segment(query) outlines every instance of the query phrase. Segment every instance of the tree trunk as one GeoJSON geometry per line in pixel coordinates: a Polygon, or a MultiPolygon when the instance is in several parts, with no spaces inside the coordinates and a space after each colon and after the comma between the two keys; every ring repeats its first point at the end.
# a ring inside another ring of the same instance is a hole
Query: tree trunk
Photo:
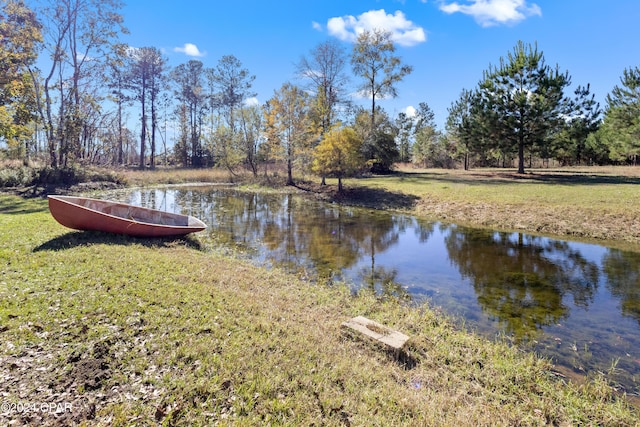
{"type": "Polygon", "coordinates": [[[524,168],[524,141],[520,140],[519,142],[518,149],[518,172],[519,174],[523,174],[525,173],[524,168]]]}
{"type": "Polygon", "coordinates": [[[146,130],[145,97],[146,97],[145,90],[145,86],[146,82],[143,80],[142,96],[141,97],[142,110],[141,123],[141,133],[140,150],[139,169],[144,169],[145,165],[145,152],[146,148],[145,144],[146,140],[146,130]]]}
{"type": "MultiPolygon", "coordinates": [[[[155,96],[152,92],[151,101],[151,137],[150,168],[155,170],[156,139],[155,141],[156,129],[156,115],[155,96]]],[[[155,90],[152,87],[152,91],[155,90]]]]}
{"type": "Polygon", "coordinates": [[[292,176],[292,160],[290,155],[287,160],[287,181],[286,185],[294,185],[294,182],[292,176]]]}

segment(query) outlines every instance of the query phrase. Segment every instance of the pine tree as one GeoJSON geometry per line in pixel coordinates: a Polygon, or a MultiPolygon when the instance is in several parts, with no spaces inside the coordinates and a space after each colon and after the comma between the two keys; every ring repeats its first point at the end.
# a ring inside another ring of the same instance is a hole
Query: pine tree
{"type": "Polygon", "coordinates": [[[633,165],[637,164],[637,158],[640,153],[640,68],[636,67],[632,69],[625,69],[621,78],[621,86],[616,85],[612,91],[607,97],[607,106],[603,125],[602,134],[610,147],[611,157],[615,160],[633,159],[633,165]]]}
{"type": "Polygon", "coordinates": [[[480,128],[485,139],[496,141],[500,150],[507,154],[516,152],[518,157],[518,173],[524,173],[524,162],[526,149],[531,152],[542,149],[553,134],[561,128],[564,119],[570,112],[570,102],[564,95],[564,88],[571,83],[568,73],[560,73],[558,66],[553,68],[545,64],[543,53],[538,51],[537,46],[526,45],[520,41],[506,59],[502,58],[498,67],[491,66],[485,73],[479,87],[479,100],[482,112],[476,116],[476,120],[482,122],[480,128]]]}
{"type": "Polygon", "coordinates": [[[364,31],[360,33],[354,46],[351,61],[354,74],[362,78],[363,82],[360,87],[360,91],[371,98],[371,116],[372,129],[375,125],[376,99],[387,97],[395,98],[397,94],[396,86],[404,77],[412,72],[412,67],[408,65],[402,65],[400,57],[394,55],[396,47],[391,39],[391,33],[378,29],[371,31],[364,31]]]}

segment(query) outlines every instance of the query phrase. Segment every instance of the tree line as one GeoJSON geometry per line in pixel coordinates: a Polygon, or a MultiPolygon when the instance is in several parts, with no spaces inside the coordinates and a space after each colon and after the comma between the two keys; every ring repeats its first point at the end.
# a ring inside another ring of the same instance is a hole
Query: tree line
{"type": "Polygon", "coordinates": [[[537,46],[520,42],[496,65],[490,65],[475,88],[463,90],[451,105],[445,129],[437,129],[431,107],[423,101],[413,114],[401,113],[391,118],[378,104],[381,99],[397,97],[397,86],[413,69],[398,57],[390,33],[377,29],[360,33],[350,52],[334,40],[318,44],[296,63],[297,82],[284,82],[263,105],[256,105],[252,85],[256,77],[233,55],[224,55],[211,69],[195,59],[172,68],[160,50],[154,47],[133,48],[119,43],[120,36],[127,33],[119,0],[47,0],[34,10],[22,0],[2,0],[0,24],[0,157],[20,159],[27,163],[36,158],[57,169],[80,164],[121,165],[154,168],[159,164],[192,167],[223,167],[233,173],[245,167],[257,175],[276,162],[286,165],[288,184],[293,184],[294,170],[311,170],[319,176],[341,178],[365,172],[388,173],[395,162],[409,162],[426,167],[449,167],[508,166],[516,162],[520,173],[534,162],[554,160],[564,165],[626,163],[636,163],[640,145],[640,68],[628,68],[609,95],[603,112],[587,85],[572,90],[569,72],[547,65],[537,46]],[[370,109],[355,105],[349,93],[355,88],[360,97],[371,100],[370,109]],[[35,64],[46,64],[41,70],[35,64]]]}

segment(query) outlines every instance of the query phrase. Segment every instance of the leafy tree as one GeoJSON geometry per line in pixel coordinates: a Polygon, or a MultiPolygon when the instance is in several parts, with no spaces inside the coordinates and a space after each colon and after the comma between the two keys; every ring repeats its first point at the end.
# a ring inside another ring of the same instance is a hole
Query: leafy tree
{"type": "Polygon", "coordinates": [[[243,68],[241,63],[234,55],[225,55],[219,61],[216,68],[209,70],[207,75],[212,89],[211,107],[213,111],[218,111],[224,120],[227,131],[218,135],[217,142],[218,159],[231,173],[234,166],[249,158],[253,154],[246,149],[252,149],[252,144],[246,145],[240,142],[244,137],[237,132],[243,118],[237,115],[242,108],[245,101],[256,94],[251,89],[255,76],[251,75],[247,69],[243,68]],[[244,154],[245,159],[241,159],[244,154]]]}
{"type": "Polygon", "coordinates": [[[399,151],[395,139],[397,131],[386,112],[376,106],[376,113],[374,117],[374,128],[371,127],[370,117],[368,112],[361,108],[357,111],[353,127],[363,141],[361,150],[367,162],[368,167],[372,173],[389,173],[394,162],[398,161],[399,155],[399,151]]]}
{"type": "Polygon", "coordinates": [[[363,82],[359,88],[361,92],[371,98],[371,113],[370,117],[373,134],[375,130],[376,99],[388,97],[394,98],[398,95],[396,86],[404,77],[412,72],[412,67],[401,63],[400,57],[394,55],[395,51],[395,46],[391,39],[391,33],[380,29],[375,29],[371,31],[364,31],[360,33],[354,46],[351,58],[352,69],[355,75],[361,77],[363,82]]]}
{"type": "Polygon", "coordinates": [[[180,147],[190,160],[191,166],[197,167],[202,166],[203,151],[201,141],[204,116],[208,107],[207,96],[205,90],[205,70],[202,62],[197,60],[190,60],[185,64],[181,64],[172,70],[170,77],[176,85],[174,92],[176,98],[180,104],[176,112],[180,125],[181,133],[180,139],[181,143],[180,147]]]}
{"type": "Polygon", "coordinates": [[[362,140],[352,128],[341,128],[332,130],[328,132],[315,149],[314,152],[312,168],[314,172],[322,176],[333,176],[338,178],[338,191],[343,191],[342,179],[353,174],[362,169],[364,163],[364,159],[361,152],[362,140]]]}
{"type": "Polygon", "coordinates": [[[232,175],[235,174],[234,169],[243,162],[243,154],[237,141],[238,135],[219,117],[212,126],[212,133],[205,140],[209,143],[207,148],[209,148],[220,166],[224,166],[232,175]]]}
{"type": "Polygon", "coordinates": [[[208,71],[208,76],[213,87],[212,99],[213,101],[213,107],[223,112],[223,116],[231,129],[235,128],[235,113],[242,105],[246,99],[255,96],[251,89],[255,76],[250,74],[248,70],[242,67],[241,63],[234,55],[224,55],[218,62],[217,67],[208,71]]]}
{"type": "Polygon", "coordinates": [[[485,73],[479,87],[479,101],[483,112],[476,117],[482,125],[475,130],[481,130],[485,139],[501,141],[504,145],[499,148],[506,153],[517,151],[518,161],[518,173],[524,173],[525,150],[533,151],[539,150],[547,144],[551,135],[559,129],[564,118],[569,112],[569,102],[564,95],[564,88],[571,83],[568,73],[561,73],[558,67],[552,68],[545,64],[543,53],[538,51],[537,46],[526,45],[520,41],[506,59],[502,58],[498,67],[491,66],[485,73]]]}
{"type": "MultiPolygon", "coordinates": [[[[347,98],[345,94],[348,77],[345,72],[347,58],[344,49],[335,41],[327,41],[319,44],[311,50],[308,57],[303,56],[296,67],[299,75],[309,83],[305,87],[315,94],[311,107],[311,116],[319,130],[320,138],[331,129],[337,120],[339,104],[348,104],[347,98]]],[[[323,176],[321,185],[325,185],[325,177],[323,176]]]]}
{"type": "Polygon", "coordinates": [[[268,166],[271,162],[276,160],[278,156],[278,152],[281,146],[279,127],[277,124],[278,117],[278,112],[276,108],[275,102],[268,101],[262,106],[263,120],[263,142],[259,147],[258,156],[265,166],[264,173],[266,178],[268,166]]]}
{"type": "Polygon", "coordinates": [[[434,166],[438,163],[437,158],[442,157],[442,154],[439,149],[438,145],[440,138],[440,134],[435,127],[428,126],[418,131],[413,148],[413,156],[412,161],[416,164],[422,165],[423,167],[434,166]]]}
{"type": "Polygon", "coordinates": [[[398,161],[405,163],[410,161],[412,157],[412,148],[414,120],[413,117],[408,116],[405,112],[400,112],[397,117],[395,123],[397,130],[397,143],[399,154],[398,161]]]}
{"type": "Polygon", "coordinates": [[[436,128],[435,119],[435,115],[433,111],[426,102],[422,102],[418,104],[418,108],[414,117],[415,123],[414,131],[416,133],[423,129],[428,128],[436,128]]]}
{"type": "Polygon", "coordinates": [[[386,174],[390,173],[393,165],[399,159],[399,152],[396,143],[394,133],[379,131],[372,136],[371,143],[365,146],[371,149],[365,153],[369,159],[367,163],[371,172],[379,174],[386,174]]]}
{"type": "Polygon", "coordinates": [[[596,164],[600,165],[611,163],[610,150],[605,139],[603,136],[605,129],[601,126],[597,131],[588,135],[585,142],[585,150],[582,157],[591,165],[596,164]]]}
{"type": "Polygon", "coordinates": [[[251,170],[254,176],[257,176],[258,170],[258,149],[261,138],[261,133],[263,122],[263,116],[260,107],[255,104],[250,106],[246,106],[240,110],[239,115],[240,134],[241,142],[245,156],[244,160],[246,164],[251,170]]]}
{"type": "Polygon", "coordinates": [[[413,70],[411,66],[402,64],[400,57],[394,55],[395,51],[395,46],[391,39],[391,33],[380,29],[375,29],[371,31],[364,31],[359,34],[353,49],[351,59],[352,70],[355,75],[361,77],[363,81],[359,88],[360,92],[371,98],[370,123],[369,131],[365,137],[365,154],[368,158],[372,166],[372,171],[379,172],[388,172],[393,162],[398,159],[399,153],[395,144],[393,132],[387,132],[376,127],[376,118],[377,112],[376,99],[388,97],[395,98],[397,94],[397,84],[413,70]]]}
{"type": "Polygon", "coordinates": [[[413,148],[413,162],[422,164],[426,167],[430,161],[433,166],[444,166],[446,162],[443,157],[448,157],[443,150],[439,150],[440,134],[435,123],[435,115],[426,102],[421,102],[417,111],[416,111],[414,132],[415,142],[413,148]]]}
{"type": "Polygon", "coordinates": [[[590,85],[584,87],[580,86],[574,91],[575,97],[571,103],[571,112],[566,116],[561,130],[553,140],[550,149],[547,153],[543,153],[543,158],[553,155],[564,164],[579,164],[587,158],[587,139],[589,135],[597,131],[601,123],[601,112],[599,104],[595,100],[595,96],[590,93],[590,85]]]}
{"type": "Polygon", "coordinates": [[[457,100],[448,108],[448,116],[446,125],[447,137],[455,141],[457,152],[458,155],[463,157],[464,170],[469,170],[470,166],[470,156],[472,152],[477,133],[474,127],[474,114],[471,113],[475,105],[473,99],[474,93],[468,90],[464,89],[457,100]]]}
{"type": "Polygon", "coordinates": [[[35,119],[37,109],[35,95],[28,71],[28,67],[33,64],[37,56],[37,48],[42,41],[41,26],[32,10],[28,8],[22,0],[13,1],[4,1],[0,14],[0,139],[4,139],[11,150],[20,153],[24,147],[25,163],[28,159],[28,151],[26,145],[32,133],[28,125],[35,119]]]}
{"type": "Polygon", "coordinates": [[[174,155],[177,162],[181,165],[186,167],[189,163],[189,142],[190,138],[189,121],[189,115],[187,105],[183,102],[176,107],[175,115],[177,116],[178,130],[177,140],[174,146],[174,155]]]}
{"type": "Polygon", "coordinates": [[[633,159],[634,166],[637,162],[637,157],[640,153],[640,68],[636,67],[632,69],[625,69],[621,78],[621,85],[616,85],[612,91],[607,97],[607,106],[603,126],[602,136],[610,146],[612,160],[618,160],[633,159]]]}
{"type": "Polygon", "coordinates": [[[585,159],[585,155],[588,150],[586,143],[588,136],[597,131],[602,121],[601,117],[602,113],[599,103],[595,101],[595,95],[590,93],[590,84],[585,87],[579,86],[575,91],[576,96],[574,102],[573,114],[569,121],[569,133],[574,150],[574,157],[579,165],[585,159]]]}
{"type": "Polygon", "coordinates": [[[302,154],[309,149],[310,143],[315,136],[312,131],[309,109],[309,97],[306,92],[299,87],[286,82],[279,90],[275,92],[273,97],[267,101],[267,105],[265,109],[265,130],[270,147],[276,152],[278,157],[285,159],[287,166],[287,185],[294,185],[293,176],[294,161],[302,154]]]}

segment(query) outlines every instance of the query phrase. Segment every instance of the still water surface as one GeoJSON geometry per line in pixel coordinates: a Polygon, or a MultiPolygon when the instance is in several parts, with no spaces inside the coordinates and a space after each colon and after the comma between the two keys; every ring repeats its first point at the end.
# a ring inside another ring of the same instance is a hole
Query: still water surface
{"type": "Polygon", "coordinates": [[[201,236],[267,265],[277,265],[320,282],[346,280],[353,288],[370,287],[381,293],[406,297],[416,302],[424,301],[463,321],[466,326],[484,335],[505,337],[516,344],[550,358],[568,373],[611,372],[609,378],[622,390],[634,395],[640,394],[640,254],[589,244],[557,240],[532,235],[481,230],[428,221],[409,216],[340,206],[284,194],[261,194],[209,187],[174,188],[137,190],[116,197],[129,203],[197,216],[210,226],[201,236]]]}

